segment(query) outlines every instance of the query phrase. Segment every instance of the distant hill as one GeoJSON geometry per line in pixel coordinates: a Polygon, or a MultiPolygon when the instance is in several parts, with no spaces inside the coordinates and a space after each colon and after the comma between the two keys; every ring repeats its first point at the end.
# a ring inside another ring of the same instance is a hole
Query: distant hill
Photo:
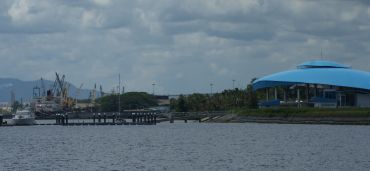
{"type": "MultiPolygon", "coordinates": [[[[11,98],[11,91],[13,90],[15,94],[16,100],[20,100],[21,98],[25,101],[26,101],[32,98],[33,88],[36,86],[41,87],[41,83],[40,80],[30,81],[22,81],[18,79],[10,78],[0,78],[0,102],[9,102],[11,98]]],[[[79,99],[84,99],[89,98],[89,96],[90,90],[84,89],[82,89],[79,96],[79,99]]],[[[78,88],[72,84],[71,85],[69,91],[70,96],[75,97],[76,93],[76,92],[78,88]]],[[[46,80],[44,80],[45,88],[47,89],[51,89],[54,83],[54,81],[46,80]]]]}

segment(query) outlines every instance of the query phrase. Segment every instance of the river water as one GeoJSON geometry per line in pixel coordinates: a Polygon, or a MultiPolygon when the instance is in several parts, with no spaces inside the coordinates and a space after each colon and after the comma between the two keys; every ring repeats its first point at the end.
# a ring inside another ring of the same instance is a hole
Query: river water
{"type": "Polygon", "coordinates": [[[36,126],[0,127],[0,170],[149,170],[272,170],[370,170],[370,126],[310,125],[301,125],[259,124],[249,123],[239,124],[179,123],[172,124],[162,123],[154,126],[36,126]]]}

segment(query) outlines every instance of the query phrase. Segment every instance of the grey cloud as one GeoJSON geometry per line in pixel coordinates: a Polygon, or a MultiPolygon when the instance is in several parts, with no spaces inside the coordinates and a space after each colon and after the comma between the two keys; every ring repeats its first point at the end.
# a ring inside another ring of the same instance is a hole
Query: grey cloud
{"type": "Polygon", "coordinates": [[[97,1],[93,0],[79,1],[72,0],[62,1],[46,1],[26,0],[28,10],[22,9],[9,12],[15,4],[23,1],[0,1],[0,66],[4,71],[0,73],[0,77],[15,77],[27,80],[37,79],[42,76],[52,79],[55,71],[64,73],[71,82],[78,84],[82,82],[91,87],[96,82],[109,90],[117,85],[117,76],[120,72],[127,90],[151,91],[151,83],[156,81],[158,91],[163,94],[198,92],[208,92],[210,82],[214,83],[216,91],[231,87],[231,80],[236,78],[239,87],[245,87],[251,78],[291,68],[301,62],[319,57],[322,47],[326,58],[349,64],[360,69],[370,70],[364,63],[369,62],[370,41],[370,9],[367,1],[284,1],[208,0],[204,1],[194,0],[179,1],[167,0],[109,0],[97,1]]]}

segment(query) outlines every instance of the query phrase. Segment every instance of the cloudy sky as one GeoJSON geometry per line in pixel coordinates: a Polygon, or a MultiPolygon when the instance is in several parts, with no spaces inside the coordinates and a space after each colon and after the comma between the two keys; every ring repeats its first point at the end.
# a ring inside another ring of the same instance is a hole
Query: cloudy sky
{"type": "Polygon", "coordinates": [[[236,86],[243,87],[253,78],[280,71],[293,68],[298,64],[307,60],[320,58],[321,47],[324,58],[351,65],[355,68],[370,71],[370,3],[366,0],[304,0],[180,0],[62,0],[0,0],[0,77],[12,77],[24,80],[35,80],[41,77],[53,80],[55,71],[65,74],[67,79],[76,85],[84,83],[86,88],[92,88],[94,83],[101,84],[106,91],[110,90],[118,84],[118,73],[120,73],[127,91],[152,91],[152,82],[156,82],[156,92],[163,94],[172,94],[210,91],[210,83],[214,83],[214,92],[232,87],[232,80],[236,79],[236,86]]]}

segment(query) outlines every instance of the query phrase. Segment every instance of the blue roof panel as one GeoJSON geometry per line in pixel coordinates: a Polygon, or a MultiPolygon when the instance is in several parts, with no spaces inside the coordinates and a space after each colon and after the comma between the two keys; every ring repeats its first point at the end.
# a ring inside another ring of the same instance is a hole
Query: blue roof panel
{"type": "Polygon", "coordinates": [[[291,85],[300,83],[319,84],[339,86],[370,90],[370,73],[362,71],[345,68],[337,68],[329,67],[327,68],[321,68],[299,69],[293,70],[277,73],[257,79],[253,84],[253,89],[255,90],[269,87],[273,87],[283,85],[291,85]]]}

